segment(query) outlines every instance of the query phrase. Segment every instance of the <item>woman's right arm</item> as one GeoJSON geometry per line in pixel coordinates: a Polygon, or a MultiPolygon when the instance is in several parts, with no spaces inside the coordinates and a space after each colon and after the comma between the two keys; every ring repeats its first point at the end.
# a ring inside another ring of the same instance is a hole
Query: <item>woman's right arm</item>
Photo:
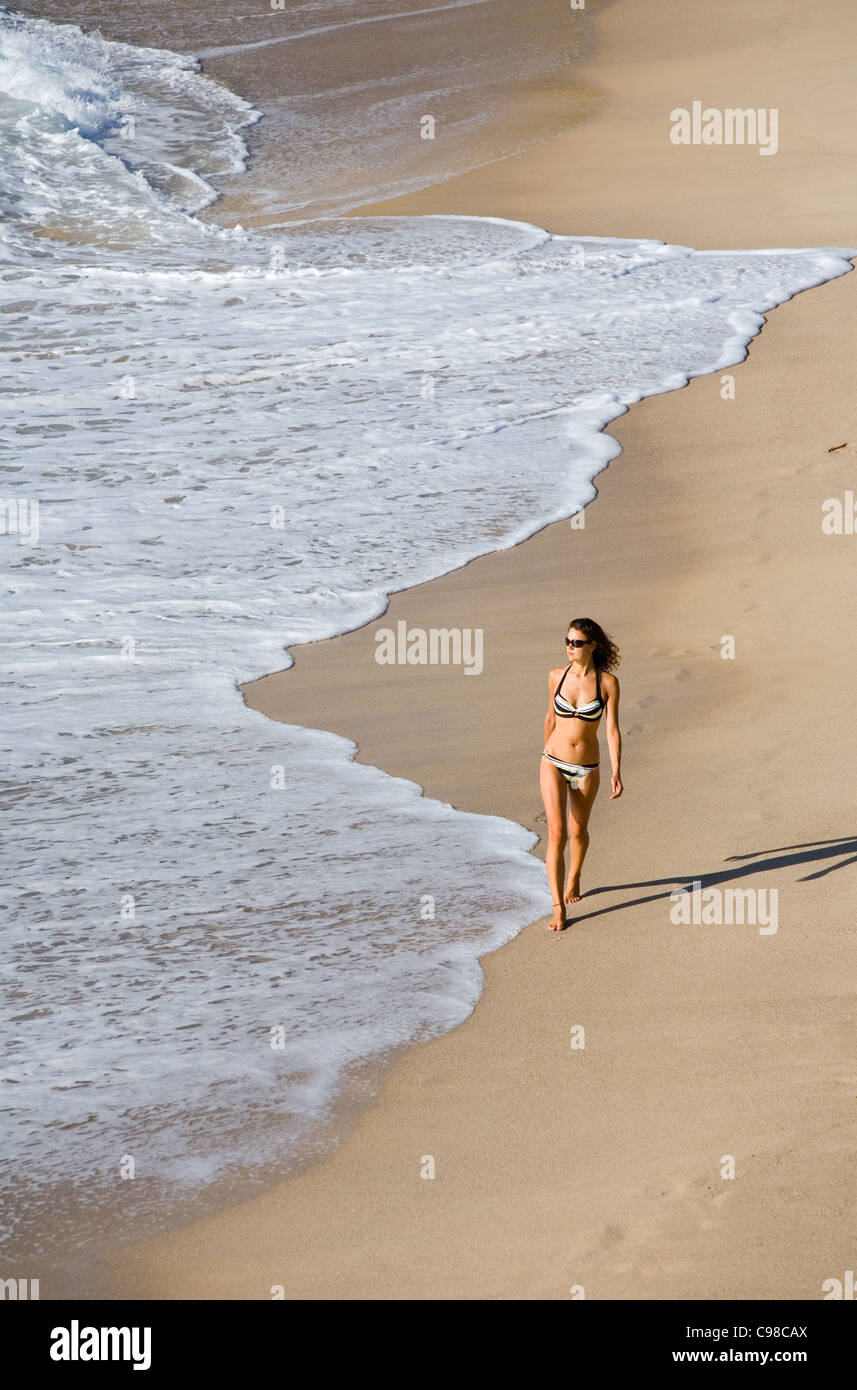
{"type": "Polygon", "coordinates": [[[544,740],[545,748],[549,738],[555,727],[556,720],[553,702],[554,690],[556,682],[556,672],[552,670],[549,674],[548,687],[549,692],[548,707],[544,723],[544,740]]]}

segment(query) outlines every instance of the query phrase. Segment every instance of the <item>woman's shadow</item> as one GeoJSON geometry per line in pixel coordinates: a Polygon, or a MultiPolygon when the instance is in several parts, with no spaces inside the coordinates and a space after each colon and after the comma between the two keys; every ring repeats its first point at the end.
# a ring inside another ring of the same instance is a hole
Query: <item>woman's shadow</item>
{"type": "Polygon", "coordinates": [[[569,917],[569,925],[576,925],[585,920],[631,908],[661,899],[668,899],[671,893],[697,882],[702,889],[763,872],[834,860],[816,871],[802,875],[798,881],[808,881],[822,877],[857,861],[857,836],[849,836],[740,855],[730,856],[724,863],[734,864],[738,861],[754,861],[710,873],[700,872],[646,881],[604,886],[587,891],[580,904],[600,893],[617,892],[634,889],[663,888],[663,891],[648,894],[607,907],[569,917]]]}

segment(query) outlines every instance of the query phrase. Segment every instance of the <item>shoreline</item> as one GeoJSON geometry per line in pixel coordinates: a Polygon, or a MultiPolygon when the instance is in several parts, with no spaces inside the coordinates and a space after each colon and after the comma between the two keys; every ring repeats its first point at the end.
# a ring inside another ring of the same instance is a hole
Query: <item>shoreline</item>
{"type": "MultiPolygon", "coordinates": [[[[854,350],[851,275],[799,295],[770,314],[735,375],[736,399],[725,404],[714,376],[695,378],[683,390],[644,399],[607,429],[624,452],[601,474],[581,532],[556,522],[512,550],[494,552],[438,579],[394,595],[384,616],[354,633],[296,650],[296,666],[243,687],[270,716],[341,732],[358,743],[358,756],[460,808],[502,815],[540,831],[537,781],[519,730],[533,708],[538,744],[545,670],[556,662],[551,636],[569,583],[625,649],[631,699],[623,713],[625,797],[610,807],[601,789],[584,883],[606,881],[554,945],[574,951],[560,982],[537,924],[482,961],[486,985],[476,1010],[453,1033],[413,1048],[388,1070],[379,1097],[332,1154],[258,1198],[127,1251],[114,1265],[122,1297],[266,1297],[265,1281],[284,1283],[288,1297],[353,1297],[356,1280],[367,1297],[567,1297],[567,1284],[585,1279],[594,1297],[811,1297],[826,1273],[801,1267],[800,1221],[827,1237],[826,1274],[835,1274],[848,1253],[830,1214],[823,1117],[841,1098],[835,1074],[847,1074],[846,1027],[825,1031],[824,1018],[848,1025],[849,928],[838,880],[823,879],[815,891],[833,931],[825,961],[812,958],[811,918],[798,909],[773,972],[759,950],[785,939],[677,940],[662,900],[695,864],[707,880],[734,854],[780,853],[764,874],[798,874],[779,846],[844,835],[843,807],[817,792],[834,782],[843,751],[823,747],[824,714],[807,716],[821,746],[819,784],[807,790],[802,820],[775,785],[758,789],[759,740],[770,768],[785,757],[795,705],[760,722],[754,705],[783,684],[783,649],[772,636],[786,591],[795,606],[792,623],[819,626],[819,617],[789,582],[797,571],[815,580],[833,605],[849,574],[847,553],[836,554],[776,500],[782,479],[818,511],[830,465],[826,452],[857,438],[854,412],[841,410],[850,366],[836,379],[827,348],[833,331],[854,350]],[[495,659],[462,706],[460,670],[376,668],[372,630],[397,621],[472,627],[472,614],[518,665],[495,659]],[[720,1123],[731,1116],[750,1181],[731,1190],[716,1175],[728,1138],[693,1115],[694,1078],[720,1123]],[[800,1015],[811,1063],[782,1084],[778,1044],[811,984],[823,1004],[800,1015]],[[584,1018],[603,1046],[570,1082],[565,1034],[584,1018]],[[344,659],[360,674],[361,707],[343,719],[335,700],[344,659]],[[781,1168],[813,1195],[785,1233],[775,1223],[787,1209],[781,1168]],[[767,1244],[736,1259],[735,1241],[762,1203],[767,1244]],[[774,1096],[757,1116],[756,1076],[738,1044],[748,1036],[774,1096]],[[831,415],[830,439],[809,426],[795,382],[831,415]],[[442,1153],[447,1184],[414,1180],[421,1153],[442,1153]],[[754,661],[721,662],[719,637],[732,629],[754,661]],[[647,1056],[637,1054],[653,1016],[680,1053],[676,1062],[650,1036],[647,1056]],[[715,1001],[686,1000],[703,958],[715,1001]],[[501,778],[489,769],[476,728],[504,751],[501,778]],[[742,457],[749,438],[764,459],[748,490],[742,457]],[[607,958],[590,925],[606,916],[617,955],[607,958]],[[706,1076],[700,1040],[727,1058],[722,1073],[706,1076]],[[627,821],[632,789],[646,787],[645,823],[627,821]],[[754,524],[773,514],[771,540],[753,557],[754,524]],[[605,978],[632,1015],[611,1014],[602,997],[605,978]],[[665,441],[693,441],[678,464],[662,460],[665,441]],[[797,1125],[812,1156],[788,1163],[797,1125]],[[777,1295],[770,1268],[773,1257],[792,1285],[777,1295]],[[713,548],[707,520],[728,518],[713,548]],[[695,797],[703,800],[709,820],[693,824],[695,797]],[[569,1115],[586,1119],[569,1148],[569,1115]],[[625,1124],[630,1126],[632,1167],[621,1150],[625,1124]],[[692,771],[690,788],[669,771],[675,766],[692,771]],[[721,766],[725,730],[733,758],[721,766]],[[728,466],[714,472],[725,439],[728,466]],[[661,862],[667,839],[681,851],[661,862]],[[422,741],[414,744],[414,704],[422,741]]],[[[646,236],[700,246],[663,228],[579,225],[573,208],[524,217],[517,210],[525,188],[541,179],[545,212],[557,193],[546,173],[570,141],[598,147],[616,103],[583,128],[503,162],[502,212],[483,207],[485,170],[355,214],[419,211],[410,204],[434,198],[433,210],[504,216],[582,235],[646,236]]],[[[832,699],[847,730],[844,676],[832,699]]],[[[846,1179],[847,1155],[836,1149],[836,1188],[846,1179]]],[[[836,244],[829,225],[811,245],[836,244]]],[[[835,619],[828,615],[824,636],[836,643],[835,619]]],[[[593,67],[611,66],[599,49],[593,67]]]]}
{"type": "MultiPolygon", "coordinates": [[[[486,985],[475,1012],[451,1034],[408,1050],[385,1074],[376,1106],[362,1114],[340,1147],[299,1176],[240,1206],[129,1251],[116,1266],[120,1297],[267,1297],[265,1280],[283,1284],[292,1298],[401,1298],[557,1298],[581,1281],[593,1298],[813,1297],[849,1254],[836,1203],[847,1189],[854,1123],[831,1127],[831,1104],[853,1071],[846,1042],[853,1020],[850,908],[834,878],[823,878],[810,905],[794,900],[801,876],[836,866],[823,844],[791,854],[780,849],[806,841],[799,816],[790,823],[765,805],[751,758],[744,780],[740,764],[721,767],[707,796],[739,822],[737,831],[717,817],[718,852],[711,853],[711,825],[696,826],[660,867],[639,843],[628,845],[599,795],[585,881],[601,883],[572,928],[548,945],[574,954],[558,965],[545,951],[546,928],[536,924],[481,962],[486,985]],[[784,945],[786,935],[677,939],[666,914],[668,889],[693,875],[714,883],[732,854],[771,851],[757,878],[792,894],[788,943],[772,974],[759,949],[784,945]],[[580,1021],[600,1041],[591,1072],[568,1089],[566,1034],[580,1021]],[[426,1151],[447,1169],[443,1194],[421,1191],[416,1166],[426,1151]],[[768,1242],[746,1251],[737,1269],[735,1242],[759,1227],[758,1201],[765,1199],[768,1242]],[[717,1172],[720,1157],[733,1151],[747,1181],[732,1194],[717,1172]],[[783,1048],[797,1043],[801,1065],[782,1088],[783,1048]],[[814,962],[817,916],[829,923],[826,959],[814,962]],[[805,1268],[805,1250],[825,1235],[818,1267],[805,1268]],[[733,1142],[718,1141],[720,1124],[727,1118],[733,1142]],[[568,1143],[572,1113],[583,1132],[568,1143]],[[507,1271],[507,1250],[514,1249],[517,1267],[507,1271]]],[[[673,655],[672,680],[659,680],[660,658],[626,654],[635,669],[635,705],[681,724],[670,740],[685,776],[699,754],[701,727],[708,751],[721,745],[725,712],[750,723],[758,685],[751,671],[721,663],[715,699],[698,688],[718,653],[697,633],[673,655]]],[[[519,557],[518,573],[549,564],[566,532],[559,522],[511,552],[496,553],[408,594],[411,622],[426,608],[452,622],[448,606],[495,587],[495,562],[519,557]],[[475,588],[462,598],[460,580],[468,571],[475,588]]],[[[625,801],[647,786],[646,822],[659,846],[676,837],[675,782],[657,786],[658,751],[628,736],[625,801]]],[[[339,659],[332,646],[369,633],[365,629],[303,651],[303,692],[290,694],[287,710],[334,693],[339,659]]],[[[602,525],[585,532],[597,552],[610,525],[639,518],[643,489],[623,488],[619,466],[599,476],[602,525]]],[[[651,458],[659,443],[666,397],[652,397],[614,427],[628,453],[627,431],[651,458]]],[[[368,714],[358,756],[396,774],[407,740],[388,726],[371,734],[368,714]]],[[[814,840],[834,839],[848,829],[821,797],[810,816],[814,840]]],[[[715,380],[704,376],[677,394],[688,429],[700,413],[690,395],[714,394],[715,380]]],[[[658,595],[656,640],[668,642],[676,620],[666,586],[658,595]]],[[[736,375],[758,364],[767,389],[777,392],[775,354],[753,351],[736,375]]],[[[466,809],[487,809],[494,795],[520,796],[520,772],[514,788],[479,788],[466,809]]],[[[762,639],[767,609],[744,621],[775,666],[775,641],[762,639]]],[[[766,332],[792,342],[784,311],[771,314],[766,332]]],[[[777,575],[762,565],[767,605],[777,601],[777,575]]],[[[820,780],[834,779],[840,753],[829,748],[820,780]]],[[[641,519],[655,538],[656,502],[641,519]]],[[[853,287],[851,275],[814,293],[853,287]]],[[[740,574],[729,596],[743,602],[740,574]]],[[[785,728],[795,712],[791,704],[777,722],[785,728]]],[[[650,554],[653,588],[659,547],[650,554]]],[[[810,306],[807,293],[789,306],[810,306]]]]}

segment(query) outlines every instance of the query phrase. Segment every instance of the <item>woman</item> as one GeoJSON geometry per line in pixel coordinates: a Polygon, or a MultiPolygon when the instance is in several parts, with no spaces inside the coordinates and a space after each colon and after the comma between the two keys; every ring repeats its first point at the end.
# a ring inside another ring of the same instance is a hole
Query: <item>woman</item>
{"type": "Polygon", "coordinates": [[[588,821],[600,781],[597,727],[602,715],[606,713],[607,740],[612,766],[612,800],[622,795],[623,787],[620,778],[621,738],[618,723],[619,683],[610,670],[619,663],[619,652],[609,636],[592,619],[582,618],[570,622],[566,640],[568,666],[552,669],[549,675],[549,704],[544,726],[545,746],[541,764],[540,786],[547,817],[548,837],[546,867],[554,905],[551,930],[563,929],[567,904],[580,901],[580,871],[589,844],[588,821]],[[562,890],[565,846],[570,837],[571,843],[569,874],[564,894],[562,890]]]}

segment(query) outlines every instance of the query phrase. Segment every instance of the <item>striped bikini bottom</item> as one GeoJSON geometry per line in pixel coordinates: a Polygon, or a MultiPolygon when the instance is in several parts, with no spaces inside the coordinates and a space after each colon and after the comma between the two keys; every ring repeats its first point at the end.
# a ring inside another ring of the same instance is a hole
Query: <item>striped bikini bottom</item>
{"type": "Polygon", "coordinates": [[[542,755],[559,769],[571,788],[576,789],[580,787],[583,780],[592,772],[598,768],[600,764],[588,765],[580,765],[568,763],[559,760],[548,753],[542,755]]]}

